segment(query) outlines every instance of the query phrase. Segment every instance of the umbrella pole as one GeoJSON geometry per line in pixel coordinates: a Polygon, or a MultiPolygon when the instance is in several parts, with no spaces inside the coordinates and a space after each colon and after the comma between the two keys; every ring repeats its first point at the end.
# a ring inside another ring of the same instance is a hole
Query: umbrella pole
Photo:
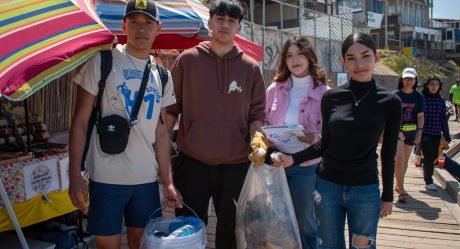
{"type": "Polygon", "coordinates": [[[25,98],[24,103],[25,116],[26,130],[26,141],[27,146],[26,149],[26,153],[32,152],[31,151],[31,147],[30,130],[30,124],[29,115],[28,100],[26,99],[25,98]]]}
{"type": "Polygon", "coordinates": [[[18,237],[23,249],[29,249],[29,247],[22,231],[16,216],[10,202],[5,190],[4,187],[2,180],[0,180],[0,191],[1,197],[6,208],[11,221],[16,231],[18,237]]]}

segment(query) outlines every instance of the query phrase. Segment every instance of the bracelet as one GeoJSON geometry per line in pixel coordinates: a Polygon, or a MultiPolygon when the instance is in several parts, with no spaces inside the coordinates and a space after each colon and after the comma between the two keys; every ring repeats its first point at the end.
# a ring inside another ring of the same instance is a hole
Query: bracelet
{"type": "Polygon", "coordinates": [[[423,133],[423,128],[418,128],[418,131],[422,131],[423,133]]]}

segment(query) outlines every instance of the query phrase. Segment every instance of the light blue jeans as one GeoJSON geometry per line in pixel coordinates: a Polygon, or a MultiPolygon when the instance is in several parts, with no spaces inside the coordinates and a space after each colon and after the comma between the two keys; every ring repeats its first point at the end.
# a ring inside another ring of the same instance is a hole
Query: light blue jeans
{"type": "Polygon", "coordinates": [[[359,186],[344,186],[325,180],[317,176],[314,198],[316,213],[318,220],[318,248],[323,249],[346,249],[344,236],[345,220],[347,217],[349,234],[349,248],[358,249],[364,248],[375,249],[376,245],[377,226],[381,210],[381,202],[379,188],[378,184],[359,186]],[[370,240],[370,245],[358,247],[352,242],[354,236],[359,237],[364,237],[370,240]]]}
{"type": "Polygon", "coordinates": [[[317,241],[317,223],[313,198],[313,194],[315,190],[316,176],[315,172],[319,164],[317,164],[305,167],[300,167],[299,165],[295,165],[285,168],[285,171],[294,208],[299,228],[300,236],[303,249],[316,249],[317,241]]]}

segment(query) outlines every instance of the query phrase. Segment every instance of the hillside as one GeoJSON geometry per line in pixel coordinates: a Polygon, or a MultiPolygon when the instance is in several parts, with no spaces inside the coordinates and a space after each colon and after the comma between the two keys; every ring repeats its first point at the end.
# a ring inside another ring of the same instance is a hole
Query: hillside
{"type": "Polygon", "coordinates": [[[401,74],[404,68],[408,67],[412,67],[416,69],[418,74],[420,78],[425,78],[425,79],[434,75],[439,77],[442,79],[446,78],[459,77],[460,73],[460,66],[453,61],[449,61],[442,63],[430,60],[423,58],[414,58],[402,55],[393,51],[383,50],[378,52],[380,52],[382,56],[382,63],[393,70],[399,75],[401,74]]]}

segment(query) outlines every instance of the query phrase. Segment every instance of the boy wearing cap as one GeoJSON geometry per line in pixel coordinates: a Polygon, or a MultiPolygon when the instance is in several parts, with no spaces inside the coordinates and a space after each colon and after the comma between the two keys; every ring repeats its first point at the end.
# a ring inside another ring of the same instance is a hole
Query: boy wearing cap
{"type": "Polygon", "coordinates": [[[404,178],[408,165],[408,161],[414,145],[420,143],[423,131],[425,102],[423,95],[416,90],[418,85],[418,79],[416,71],[414,68],[405,68],[403,71],[398,83],[398,88],[395,92],[401,100],[402,104],[402,114],[400,130],[404,138],[398,142],[396,155],[395,172],[396,185],[395,189],[398,193],[398,201],[402,202],[406,201],[408,194],[404,187],[404,178]]]}
{"type": "MultiPolygon", "coordinates": [[[[172,69],[177,103],[168,107],[167,126],[171,131],[179,114],[181,114],[177,139],[177,144],[181,151],[173,166],[174,182],[183,196],[185,204],[190,205],[202,220],[207,221],[209,200],[212,197],[217,216],[216,240],[215,244],[217,249],[236,248],[235,229],[235,205],[233,201],[238,199],[249,166],[248,155],[251,151],[250,139],[264,121],[265,91],[262,75],[257,63],[233,44],[235,36],[240,30],[243,10],[238,1],[232,0],[215,0],[210,7],[210,18],[208,23],[212,33],[211,42],[203,42],[194,48],[184,51],[176,61],[172,69]]],[[[176,209],[176,215],[193,215],[189,211],[176,209]]]]}
{"type": "Polygon", "coordinates": [[[71,127],[69,148],[70,160],[69,178],[70,178],[69,194],[73,204],[88,215],[88,231],[96,236],[97,248],[120,248],[121,229],[123,218],[127,226],[128,242],[130,248],[138,248],[148,218],[160,205],[158,176],[163,186],[163,193],[168,207],[181,207],[181,197],[174,187],[169,162],[169,135],[165,124],[161,122],[160,115],[165,119],[166,107],[175,102],[171,77],[163,90],[154,58],[150,54],[150,49],[161,28],[158,9],[152,0],[129,0],[126,7],[122,27],[127,36],[127,45],[118,45],[112,51],[113,63],[112,69],[107,79],[101,100],[102,117],[115,114],[129,119],[142,81],[144,70],[150,70],[144,96],[141,101],[137,122],[131,127],[127,147],[121,154],[106,154],[100,149],[99,137],[95,128],[93,130],[87,156],[87,162],[90,181],[88,189],[80,173],[80,167],[90,115],[98,92],[98,83],[101,74],[100,70],[101,58],[98,54],[90,59],[81,70],[74,81],[78,84],[77,103],[71,127]],[[89,207],[87,206],[88,192],[89,192],[89,207]],[[146,67],[149,60],[151,64],[150,68],[146,67]]]}
{"type": "Polygon", "coordinates": [[[450,100],[454,106],[455,110],[455,120],[458,121],[459,121],[459,112],[458,114],[460,103],[460,78],[457,78],[456,80],[456,84],[451,87],[450,92],[450,100]]]}

